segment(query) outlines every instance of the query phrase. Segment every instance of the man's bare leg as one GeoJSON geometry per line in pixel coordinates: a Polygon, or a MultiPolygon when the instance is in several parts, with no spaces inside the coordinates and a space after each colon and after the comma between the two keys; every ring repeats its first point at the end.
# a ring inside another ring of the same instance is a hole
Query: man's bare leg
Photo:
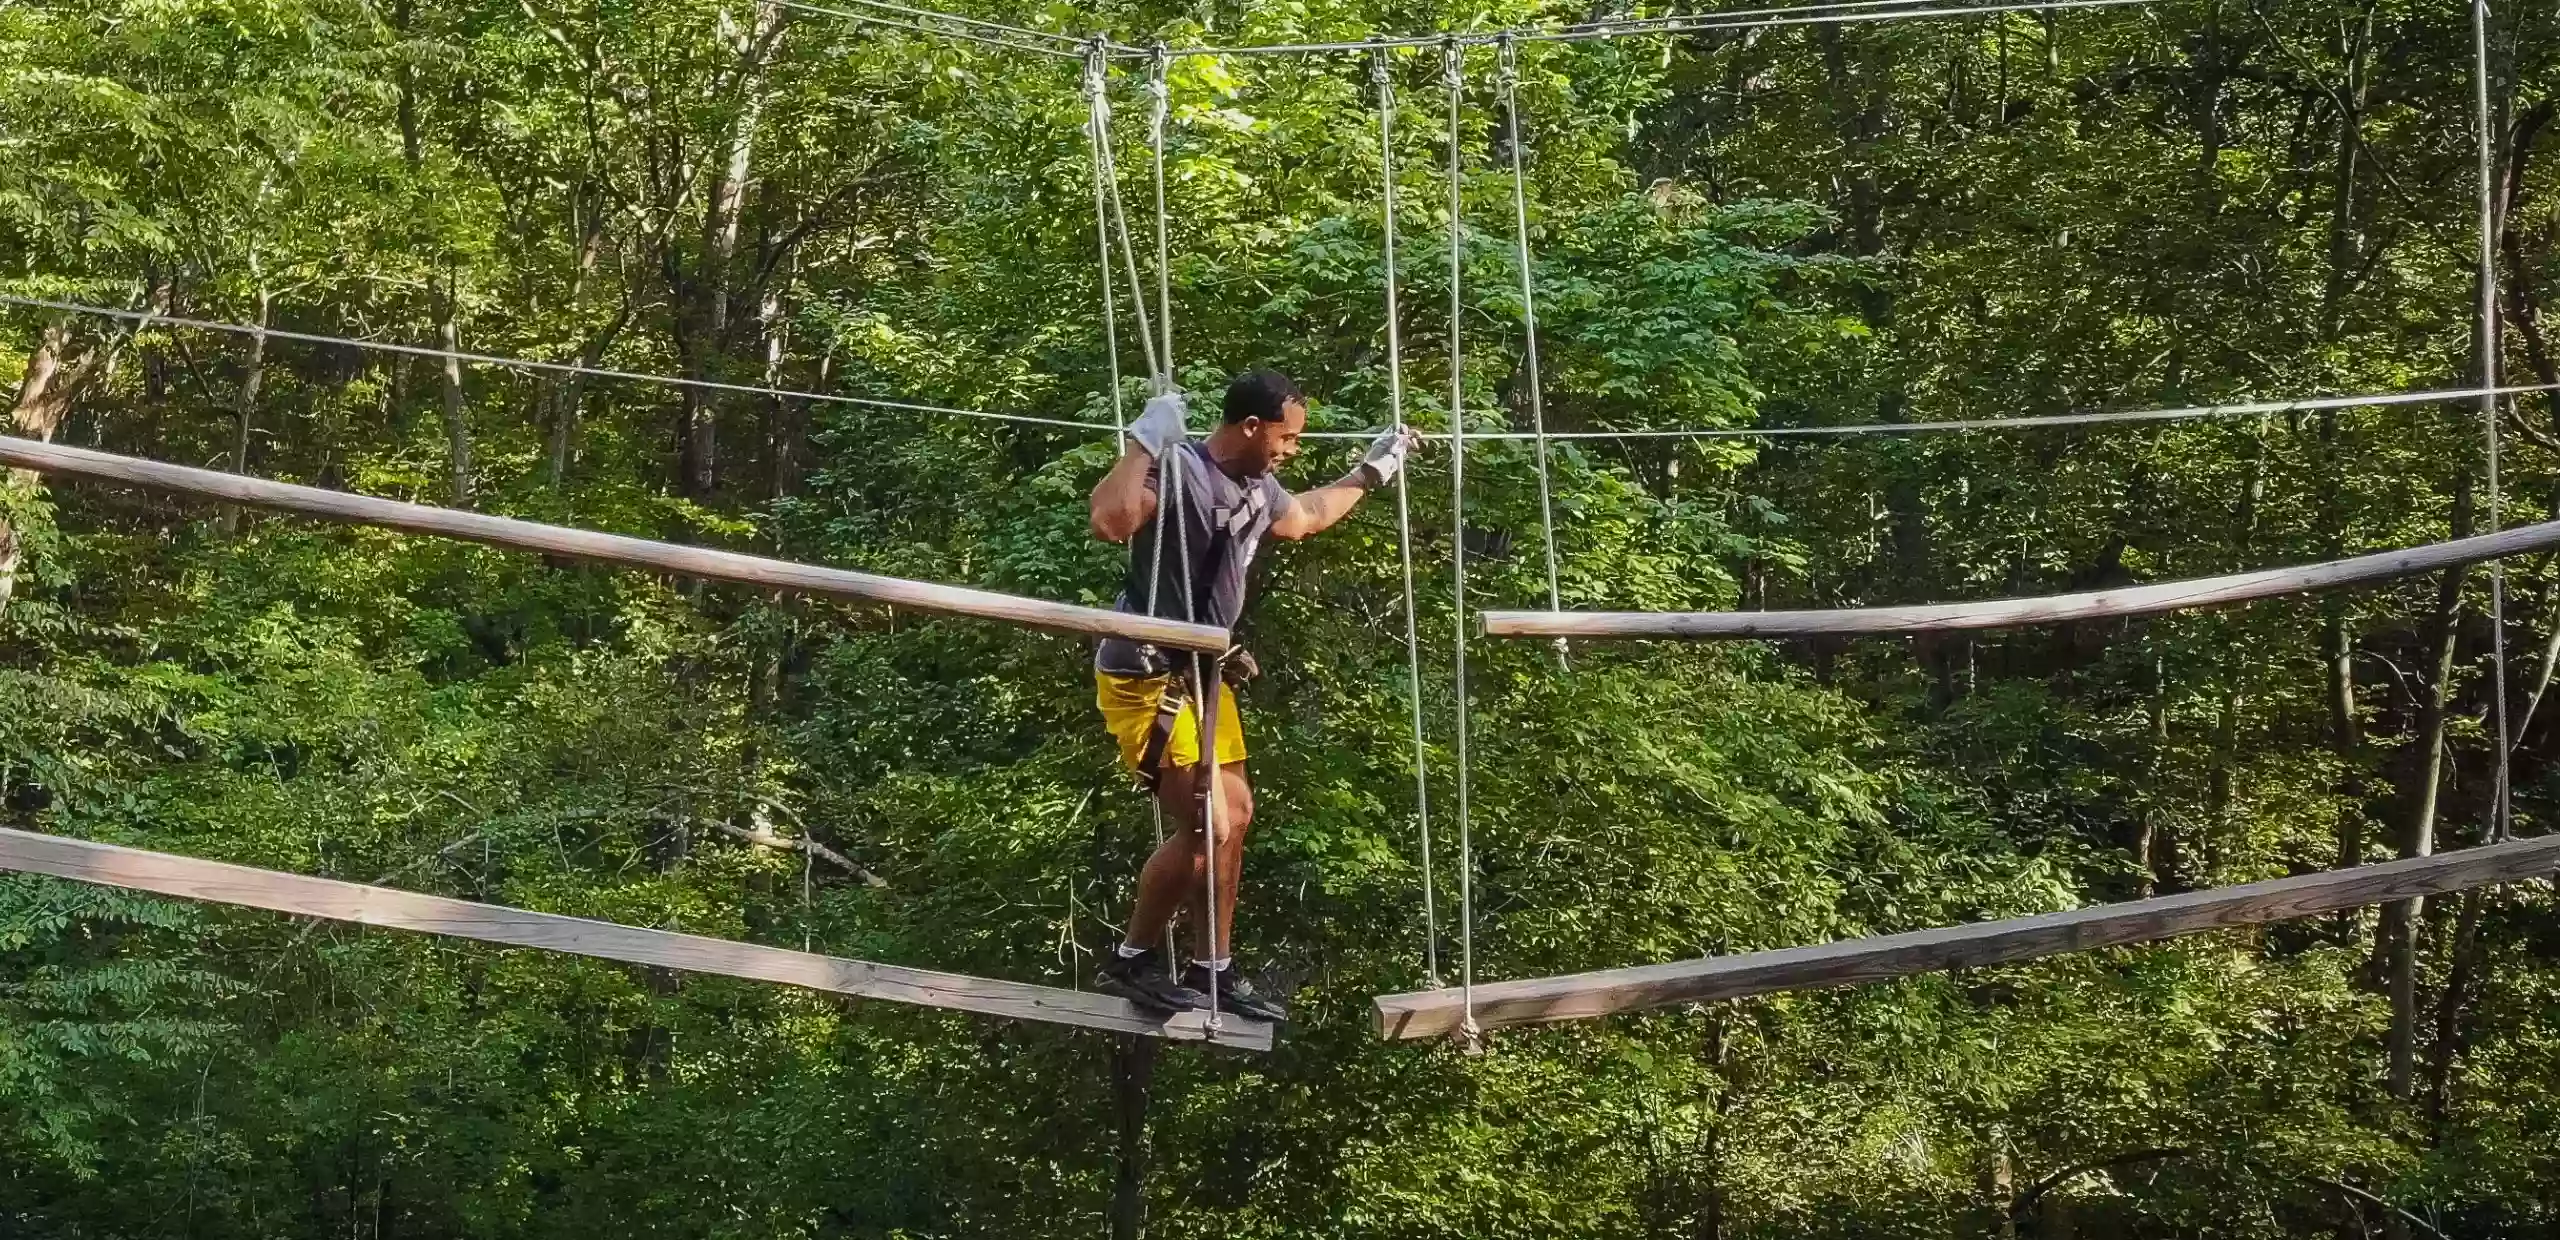
{"type": "MultiPolygon", "coordinates": [[[[1230,956],[1232,922],[1240,894],[1241,866],[1245,842],[1254,814],[1254,796],[1242,762],[1222,764],[1219,780],[1220,801],[1216,821],[1219,864],[1216,873],[1217,934],[1210,935],[1210,919],[1203,913],[1210,891],[1204,880],[1194,880],[1184,905],[1192,924],[1196,959],[1222,961],[1230,956]]],[[[1196,808],[1199,799],[1194,795],[1191,802],[1196,808]]]]}
{"type": "Polygon", "coordinates": [[[1196,814],[1197,801],[1192,792],[1198,767],[1165,767],[1156,792],[1168,826],[1166,837],[1148,858],[1139,875],[1134,907],[1125,935],[1129,945],[1150,950],[1163,944],[1172,915],[1189,902],[1191,894],[1202,880],[1201,835],[1190,821],[1196,814]]]}

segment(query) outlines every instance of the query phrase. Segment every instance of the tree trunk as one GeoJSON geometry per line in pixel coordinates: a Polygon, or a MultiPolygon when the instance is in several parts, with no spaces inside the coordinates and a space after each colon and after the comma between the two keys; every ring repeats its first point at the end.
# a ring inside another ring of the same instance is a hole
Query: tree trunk
{"type": "Polygon", "coordinates": [[[441,393],[443,418],[449,445],[451,502],[457,507],[470,506],[474,485],[470,432],[467,421],[462,365],[458,357],[458,277],[448,269],[443,296],[436,301],[437,319],[435,327],[440,347],[447,354],[441,359],[441,393]]]}
{"type": "Polygon", "coordinates": [[[2448,1107],[2452,1077],[2461,1048],[2460,1014],[2478,973],[2482,946],[2479,928],[2486,891],[2476,888],[2463,893],[2456,921],[2452,965],[2436,1010],[2433,1043],[2430,1049],[2428,1108],[2434,1127],[2441,1132],[2448,1107]]]}
{"type": "Polygon", "coordinates": [[[2163,886],[2174,887],[2177,846],[2167,815],[2166,763],[2169,744],[2168,697],[2164,656],[2156,653],[2152,661],[2152,681],[2148,704],[2148,749],[2145,796],[2134,849],[2139,878],[2138,898],[2149,898],[2163,886]]]}
{"type": "Polygon", "coordinates": [[[2374,6],[2366,6],[2361,23],[2345,47],[2345,87],[2333,96],[2338,112],[2338,147],[2332,170],[2330,192],[2329,269],[2323,291],[2321,319],[2323,338],[2334,341],[2343,330],[2345,303],[2362,265],[2363,242],[2356,197],[2362,150],[2361,126],[2371,82],[2365,63],[2375,15],[2374,6]]]}
{"type": "Polygon", "coordinates": [[[1113,1040],[1110,1063],[1115,1117],[1118,1129],[1115,1180],[1110,1219],[1112,1240],[1135,1240],[1142,1235],[1145,1218],[1144,1178],[1146,1167],[1145,1127],[1161,1039],[1122,1034],[1113,1040]]]}
{"type": "MultiPolygon", "coordinates": [[[[2324,618],[2323,644],[2327,674],[2330,746],[2341,767],[2339,790],[2343,802],[2336,826],[2336,867],[2346,868],[2361,864],[2365,846],[2362,772],[2363,744],[2354,670],[2354,637],[2343,602],[2332,602],[2324,618]]],[[[2351,911],[2342,915],[2351,923],[2361,915],[2351,911]]]]}
{"type": "Polygon", "coordinates": [[[2529,165],[2539,137],[2554,118],[2556,103],[2546,99],[2521,113],[2516,120],[2506,162],[2499,242],[2508,321],[2515,331],[2538,382],[2551,387],[2542,394],[2552,435],[2560,438],[2560,363],[2555,361],[2543,322],[2536,280],[2547,268],[2555,226],[2547,221],[2540,231],[2539,244],[2528,249],[2526,230],[2515,223],[2525,218],[2529,165]]]}
{"type": "MultiPolygon", "coordinates": [[[[572,372],[553,389],[546,472],[548,486],[561,487],[575,452],[583,414],[584,374],[572,372]]],[[[568,300],[573,313],[582,313],[595,268],[601,256],[605,239],[601,202],[590,204],[584,191],[576,200],[581,220],[575,227],[579,240],[579,255],[568,300]]],[[[611,323],[588,337],[576,355],[576,364],[589,369],[599,366],[614,341],[632,318],[634,304],[626,287],[621,309],[611,323]]]]}
{"type": "MultiPolygon", "coordinates": [[[[271,307],[271,291],[262,279],[256,290],[256,331],[251,334],[241,379],[235,392],[233,445],[226,462],[233,473],[248,473],[254,416],[262,389],[271,307]]],[[[237,532],[243,509],[227,504],[221,511],[219,527],[226,536],[237,532]]],[[[253,254],[252,267],[257,265],[253,254]]]]}
{"type": "MultiPolygon", "coordinates": [[[[720,380],[729,344],[731,306],[737,295],[732,272],[742,228],[744,209],[754,170],[753,157],[766,63],[779,29],[779,12],[771,3],[757,3],[751,25],[736,37],[740,104],[723,137],[719,165],[707,192],[693,270],[687,276],[671,263],[677,302],[674,318],[677,351],[684,375],[697,380],[720,380]]],[[[684,388],[678,457],[680,492],[693,499],[708,498],[716,488],[719,475],[718,398],[709,390],[684,388]]]]}
{"type": "MultiPolygon", "coordinates": [[[[2398,842],[2398,855],[2405,858],[2432,854],[2444,766],[2450,682],[2455,670],[2466,565],[2444,571],[2424,638],[2431,654],[2430,677],[2421,689],[2413,729],[2405,815],[2398,842]]],[[[2406,1101],[2414,1094],[2417,1021],[2416,982],[2419,900],[2391,902],[2383,908],[2381,930],[2392,1015],[2388,1038],[2388,1086],[2392,1097],[2406,1101]]],[[[2471,479],[2467,475],[2457,480],[2451,538],[2469,537],[2474,517],[2471,479]]]]}
{"type": "MultiPolygon", "coordinates": [[[[62,323],[49,323],[42,329],[13,404],[11,423],[13,435],[50,441],[66,415],[83,367],[74,365],[66,375],[63,357],[70,347],[70,329],[62,323]]],[[[14,593],[15,583],[25,551],[20,533],[8,520],[6,507],[0,507],[0,613],[4,613],[14,593]]],[[[5,482],[12,503],[32,497],[41,485],[39,474],[14,468],[6,473],[5,482]]]]}

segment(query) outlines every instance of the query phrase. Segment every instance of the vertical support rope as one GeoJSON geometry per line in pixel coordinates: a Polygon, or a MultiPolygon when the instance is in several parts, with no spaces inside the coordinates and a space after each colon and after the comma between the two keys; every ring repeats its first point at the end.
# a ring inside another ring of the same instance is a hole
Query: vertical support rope
{"type": "MultiPolygon", "coordinates": [[[[2475,123],[2477,145],[2478,303],[2477,348],[2480,360],[2479,405],[2485,443],[2488,533],[2498,532],[2503,518],[2498,398],[2500,329],[2496,302],[2494,166],[2494,122],[2491,103],[2487,0],[2471,0],[2471,21],[2474,47],[2475,123]]],[[[2492,619],[2493,701],[2497,750],[2490,836],[2493,841],[2507,839],[2511,832],[2510,774],[2511,748],[2505,641],[2505,579],[2502,560],[2489,563],[2492,619]]]]}
{"type": "MultiPolygon", "coordinates": [[[[1525,194],[1525,178],[1517,99],[1516,39],[1506,31],[1499,41],[1498,91],[1503,108],[1510,167],[1515,221],[1515,253],[1523,312],[1525,373],[1531,414],[1550,611],[1561,611],[1559,559],[1553,510],[1549,443],[1544,422],[1536,305],[1525,194]]],[[[1561,636],[1554,642],[1561,660],[1567,647],[1561,636]]]]}
{"type": "Polygon", "coordinates": [[[1097,93],[1094,109],[1095,122],[1104,139],[1098,145],[1104,164],[1109,205],[1131,292],[1138,333],[1151,378],[1150,390],[1154,395],[1171,391],[1168,366],[1161,364],[1143,293],[1144,283],[1140,277],[1126,220],[1116,163],[1108,138],[1110,113],[1106,95],[1097,93]]]}
{"type": "MultiPolygon", "coordinates": [[[[1109,192],[1105,187],[1116,182],[1116,166],[1111,154],[1107,93],[1107,49],[1099,36],[1088,46],[1085,85],[1089,106],[1088,134],[1092,153],[1100,283],[1116,449],[1125,454],[1128,445],[1118,349],[1109,192]]],[[[1145,613],[1151,617],[1157,614],[1157,590],[1161,579],[1163,518],[1167,508],[1167,492],[1161,481],[1166,472],[1159,468],[1157,535],[1151,538],[1155,569],[1149,574],[1145,613]]],[[[1153,838],[1160,848],[1166,837],[1161,800],[1150,798],[1149,804],[1153,838]]],[[[1143,346],[1153,339],[1144,333],[1144,304],[1138,299],[1143,346]]],[[[1151,345],[1147,351],[1150,374],[1155,370],[1151,345]]],[[[1173,972],[1173,953],[1167,952],[1168,972],[1173,972]]]]}
{"type": "Polygon", "coordinates": [[[1470,777],[1468,751],[1469,704],[1464,496],[1465,413],[1462,347],[1464,228],[1461,112],[1463,100],[1463,49],[1453,36],[1442,43],[1443,76],[1448,92],[1448,173],[1450,220],[1449,425],[1452,476],[1456,809],[1460,856],[1462,1031],[1472,1045],[1482,1032],[1473,1010],[1474,955],[1472,901],[1472,854],[1469,814],[1470,777]]]}
{"type": "MultiPolygon", "coordinates": [[[[1443,984],[1438,964],[1435,883],[1427,783],[1426,732],[1422,688],[1408,480],[1409,470],[1399,470],[1395,481],[1413,745],[1413,769],[1420,840],[1423,906],[1426,924],[1425,959],[1427,980],[1435,989],[1443,984]]],[[[1372,52],[1371,77],[1377,94],[1383,190],[1383,271],[1391,426],[1400,432],[1406,428],[1401,373],[1399,282],[1396,253],[1397,207],[1393,136],[1395,98],[1385,49],[1372,52]]]]}
{"type": "MultiPolygon", "coordinates": [[[[1221,931],[1218,871],[1221,863],[1219,816],[1223,768],[1216,750],[1216,732],[1222,704],[1224,654],[1207,659],[1195,650],[1190,653],[1191,678],[1199,727],[1196,812],[1204,844],[1204,934],[1214,956],[1231,958],[1232,947],[1221,931]]],[[[1169,222],[1164,177],[1165,132],[1169,114],[1168,52],[1161,42],[1155,48],[1150,79],[1151,106],[1149,139],[1153,168],[1158,301],[1157,321],[1161,336],[1154,352],[1160,367],[1156,382],[1158,393],[1177,393],[1172,342],[1172,312],[1169,289],[1169,222]]],[[[1161,557],[1163,515],[1173,512],[1187,620],[1199,624],[1202,610],[1187,543],[1187,519],[1179,508],[1184,468],[1163,470],[1156,545],[1161,557]]],[[[1222,1029],[1218,972],[1204,969],[1208,980],[1206,1026],[1212,1037],[1222,1029]]],[[[1143,302],[1133,256],[1130,261],[1133,297],[1143,302]]],[[[1129,242],[1124,221],[1122,239],[1125,254],[1129,242]]]]}
{"type": "Polygon", "coordinates": [[[1169,50],[1160,41],[1153,47],[1149,88],[1151,99],[1149,138],[1152,157],[1157,252],[1158,322],[1161,335],[1159,353],[1167,373],[1168,391],[1174,380],[1173,320],[1169,281],[1169,216],[1167,208],[1165,173],[1166,134],[1169,117],[1169,50]]]}
{"type": "Polygon", "coordinates": [[[1125,453],[1127,446],[1126,423],[1119,366],[1116,305],[1105,180],[1108,136],[1100,114],[1106,78],[1106,48],[1098,37],[1087,49],[1083,87],[1088,104],[1087,133],[1091,150],[1102,313],[1116,449],[1125,453]]]}

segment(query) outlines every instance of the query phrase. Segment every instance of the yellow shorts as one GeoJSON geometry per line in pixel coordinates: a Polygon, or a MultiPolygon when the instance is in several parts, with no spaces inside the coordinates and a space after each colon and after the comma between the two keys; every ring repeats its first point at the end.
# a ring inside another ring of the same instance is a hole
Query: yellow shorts
{"type": "MultiPolygon", "coordinates": [[[[1096,703],[1119,746],[1124,766],[1134,771],[1142,759],[1169,677],[1127,677],[1096,671],[1096,703]]],[[[1230,688],[1221,683],[1216,733],[1216,754],[1220,765],[1241,762],[1247,757],[1236,700],[1230,688]]],[[[1178,713],[1163,754],[1165,766],[1188,767],[1199,765],[1200,757],[1196,703],[1186,702],[1178,713]]]]}

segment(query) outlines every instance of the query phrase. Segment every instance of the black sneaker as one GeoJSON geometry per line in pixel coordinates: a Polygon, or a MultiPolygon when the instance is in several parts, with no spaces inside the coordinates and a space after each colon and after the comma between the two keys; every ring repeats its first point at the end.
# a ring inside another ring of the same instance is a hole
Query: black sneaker
{"type": "MultiPolygon", "coordinates": [[[[1217,1008],[1224,1012],[1233,1012],[1251,1019],[1276,1024],[1288,1020],[1287,1011],[1280,1003],[1262,993],[1231,964],[1215,975],[1217,1008]]],[[[1202,997],[1202,1007],[1206,1006],[1212,974],[1196,961],[1185,970],[1182,981],[1184,987],[1202,997]]]]}
{"type": "Polygon", "coordinates": [[[1159,1014],[1169,1014],[1206,1009],[1207,997],[1171,978],[1162,948],[1156,948],[1131,957],[1122,955],[1115,950],[1102,961],[1097,972],[1097,987],[1159,1014]]]}

